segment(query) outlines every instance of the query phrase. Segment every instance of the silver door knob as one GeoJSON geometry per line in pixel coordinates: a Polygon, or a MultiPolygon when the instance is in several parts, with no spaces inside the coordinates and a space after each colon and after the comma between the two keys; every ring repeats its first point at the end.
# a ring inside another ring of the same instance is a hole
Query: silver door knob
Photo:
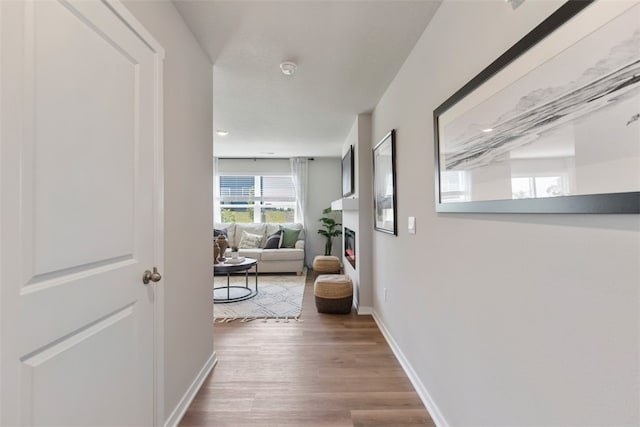
{"type": "Polygon", "coordinates": [[[143,274],[143,278],[142,280],[144,284],[148,284],[151,281],[155,283],[156,282],[160,281],[162,277],[160,273],[158,272],[156,267],[153,267],[153,272],[146,270],[143,274]]]}

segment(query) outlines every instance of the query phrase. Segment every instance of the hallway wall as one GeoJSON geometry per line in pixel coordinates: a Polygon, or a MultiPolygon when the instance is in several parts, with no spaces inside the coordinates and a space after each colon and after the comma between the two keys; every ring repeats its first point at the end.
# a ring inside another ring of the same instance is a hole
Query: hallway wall
{"type": "Polygon", "coordinates": [[[440,425],[639,425],[640,421],[640,353],[640,220],[638,215],[436,214],[434,202],[433,110],[561,5],[562,1],[526,1],[516,11],[505,1],[445,1],[373,112],[373,141],[377,141],[393,128],[397,129],[397,187],[399,236],[373,232],[373,294],[375,315],[387,328],[422,385],[423,396],[429,395],[440,413],[440,425]],[[407,219],[410,215],[417,218],[417,235],[407,234],[407,219]],[[388,301],[382,296],[387,287],[388,301]]]}
{"type": "Polygon", "coordinates": [[[165,421],[177,406],[213,353],[212,314],[212,271],[211,267],[212,247],[211,237],[212,223],[212,188],[213,164],[212,141],[213,69],[207,57],[171,2],[164,0],[146,1],[125,0],[124,4],[141,22],[166,51],[164,66],[164,93],[165,245],[165,264],[163,274],[165,316],[164,321],[164,395],[165,421]]]}

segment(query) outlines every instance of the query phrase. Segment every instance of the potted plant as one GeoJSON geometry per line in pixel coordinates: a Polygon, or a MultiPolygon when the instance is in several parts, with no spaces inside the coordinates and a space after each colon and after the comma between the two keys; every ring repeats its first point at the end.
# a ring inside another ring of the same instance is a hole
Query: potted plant
{"type": "Polygon", "coordinates": [[[324,255],[327,256],[331,255],[333,238],[342,235],[341,227],[342,224],[337,222],[334,217],[335,213],[330,207],[326,208],[322,211],[324,216],[318,220],[322,223],[323,228],[318,230],[318,234],[325,236],[326,240],[325,247],[325,251],[324,255]]]}

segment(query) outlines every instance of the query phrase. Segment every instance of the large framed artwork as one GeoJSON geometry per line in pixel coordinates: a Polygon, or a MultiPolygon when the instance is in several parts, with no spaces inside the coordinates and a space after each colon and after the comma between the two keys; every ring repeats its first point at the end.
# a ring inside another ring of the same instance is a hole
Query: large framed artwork
{"type": "Polygon", "coordinates": [[[396,182],[395,159],[395,130],[391,130],[373,149],[373,168],[374,178],[373,182],[374,194],[374,229],[386,233],[397,235],[396,182]]]}
{"type": "Polygon", "coordinates": [[[612,2],[579,0],[566,3],[434,111],[436,190],[436,211],[443,212],[584,213],[640,213],[640,0],[612,2]]]}
{"type": "Polygon", "coordinates": [[[351,195],[355,192],[354,165],[354,150],[352,145],[351,145],[342,159],[342,165],[341,169],[342,173],[342,194],[344,198],[351,195]]]}

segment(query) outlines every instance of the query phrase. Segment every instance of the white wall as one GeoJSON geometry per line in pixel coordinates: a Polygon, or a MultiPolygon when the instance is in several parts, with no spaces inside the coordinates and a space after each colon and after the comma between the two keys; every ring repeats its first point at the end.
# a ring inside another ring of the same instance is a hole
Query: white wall
{"type": "Polygon", "coordinates": [[[165,419],[171,414],[213,352],[211,240],[212,218],[212,116],[212,66],[171,2],[165,0],[149,2],[125,0],[125,5],[141,22],[166,51],[164,66],[164,93],[165,243],[165,268],[163,274],[165,311],[164,361],[165,419]]]}
{"type": "Polygon", "coordinates": [[[291,173],[291,167],[289,159],[244,158],[242,159],[235,158],[231,159],[227,158],[220,158],[218,162],[220,174],[253,174],[257,175],[264,174],[287,174],[291,173]]]}
{"type": "Polygon", "coordinates": [[[344,226],[356,232],[356,264],[355,268],[342,256],[342,261],[345,273],[349,275],[354,285],[354,302],[359,314],[370,314],[373,306],[372,291],[372,234],[373,230],[372,159],[371,124],[371,114],[361,114],[356,117],[353,127],[343,145],[343,156],[352,144],[354,148],[354,193],[351,197],[358,198],[358,210],[343,210],[343,222],[344,226]]]}
{"type": "Polygon", "coordinates": [[[378,140],[394,127],[397,131],[398,237],[373,233],[373,293],[375,313],[386,327],[449,425],[537,425],[639,425],[640,255],[640,223],[638,215],[574,215],[436,214],[434,207],[434,173],[432,112],[435,108],[557,8],[563,1],[527,1],[515,11],[504,1],[445,1],[374,111],[372,140],[378,140]],[[406,230],[407,216],[417,217],[417,235],[409,235],[406,230]],[[387,303],[383,301],[382,288],[390,290],[387,303]]]}
{"type": "MultiPolygon", "coordinates": [[[[323,255],[326,241],[325,237],[317,233],[321,225],[319,218],[323,217],[322,210],[331,206],[331,202],[339,198],[341,194],[341,158],[317,158],[308,162],[308,191],[306,215],[305,219],[306,227],[306,238],[305,249],[306,265],[311,266],[316,255],[323,255]]],[[[332,254],[341,258],[342,248],[342,236],[333,239],[332,254]]],[[[342,217],[339,211],[336,215],[336,221],[341,222],[342,217]]]]}

